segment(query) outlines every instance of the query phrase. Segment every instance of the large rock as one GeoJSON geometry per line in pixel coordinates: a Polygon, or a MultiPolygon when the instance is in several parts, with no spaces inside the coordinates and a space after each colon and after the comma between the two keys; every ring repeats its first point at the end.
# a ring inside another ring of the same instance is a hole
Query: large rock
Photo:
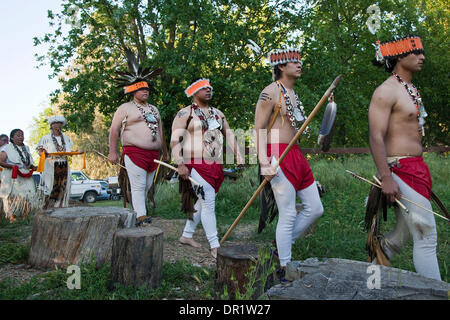
{"type": "Polygon", "coordinates": [[[45,268],[52,268],[56,267],[65,268],[70,265],[79,265],[82,261],[86,262],[94,255],[98,267],[111,260],[113,237],[117,230],[134,226],[136,214],[131,210],[113,207],[70,207],[68,208],[49,209],[34,216],[33,226],[29,256],[29,264],[36,267],[45,268]]]}
{"type": "Polygon", "coordinates": [[[294,281],[287,285],[277,285],[266,291],[266,298],[271,299],[326,300],[383,300],[387,299],[414,300],[437,299],[447,300],[449,296],[450,284],[422,276],[416,273],[389,267],[375,265],[364,262],[341,259],[323,259],[312,258],[302,261],[295,261],[288,263],[286,271],[286,278],[294,281]]]}

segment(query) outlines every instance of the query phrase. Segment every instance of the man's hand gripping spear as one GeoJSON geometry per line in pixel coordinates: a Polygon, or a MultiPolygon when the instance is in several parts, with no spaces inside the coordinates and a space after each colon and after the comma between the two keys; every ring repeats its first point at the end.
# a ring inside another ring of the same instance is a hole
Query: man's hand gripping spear
{"type": "MultiPolygon", "coordinates": [[[[330,86],[326,91],[313,110],[289,144],[281,156],[276,164],[273,168],[275,171],[294,145],[320,108],[328,98],[336,87],[340,80],[343,75],[338,75],[330,86]]],[[[249,201],[221,240],[220,243],[222,245],[227,238],[253,202],[264,187],[269,181],[266,179],[264,179],[249,201]]]]}

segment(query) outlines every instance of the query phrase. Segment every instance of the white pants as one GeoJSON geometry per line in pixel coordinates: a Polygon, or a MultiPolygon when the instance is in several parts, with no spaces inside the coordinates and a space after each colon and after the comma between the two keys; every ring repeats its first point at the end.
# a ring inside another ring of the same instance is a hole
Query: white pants
{"type": "Polygon", "coordinates": [[[281,266],[284,267],[287,263],[291,261],[291,248],[296,239],[300,237],[308,228],[314,222],[323,214],[323,209],[316,183],[315,182],[306,188],[297,192],[293,186],[286,177],[279,166],[277,175],[271,180],[271,184],[275,199],[277,204],[279,215],[276,231],[276,238],[277,248],[281,266]],[[296,205],[296,199],[297,195],[300,199],[303,207],[302,211],[297,214],[296,205]]]}
{"type": "MultiPolygon", "coordinates": [[[[413,243],[413,260],[416,272],[426,277],[441,280],[436,251],[437,245],[437,233],[434,215],[411,203],[403,200],[400,200],[408,210],[409,214],[399,207],[395,207],[396,221],[395,229],[386,234],[381,242],[382,248],[390,260],[396,254],[400,253],[402,246],[410,240],[412,233],[413,243]]],[[[418,193],[402,180],[397,175],[393,173],[393,177],[399,186],[401,192],[404,197],[415,202],[428,209],[433,210],[430,201],[418,193]]]]}
{"type": "Polygon", "coordinates": [[[191,177],[202,185],[205,193],[205,201],[200,196],[194,206],[196,211],[193,215],[193,221],[189,219],[187,221],[182,236],[188,238],[192,238],[198,224],[201,220],[206,236],[211,248],[215,248],[220,247],[216,225],[215,206],[215,200],[216,196],[215,189],[206,181],[198,173],[195,169],[191,169],[191,177]]]}
{"type": "Polygon", "coordinates": [[[125,165],[129,179],[131,188],[132,204],[133,208],[136,213],[136,218],[146,216],[147,211],[146,208],[146,201],[148,192],[151,187],[153,183],[153,180],[156,170],[152,172],[148,172],[145,170],[135,165],[127,155],[125,155],[124,158],[125,165]]]}

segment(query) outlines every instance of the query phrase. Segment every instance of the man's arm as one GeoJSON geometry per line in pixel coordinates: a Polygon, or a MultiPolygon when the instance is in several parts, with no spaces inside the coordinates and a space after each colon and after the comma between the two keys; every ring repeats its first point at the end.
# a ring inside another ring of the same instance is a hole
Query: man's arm
{"type": "Polygon", "coordinates": [[[170,143],[170,147],[172,152],[172,156],[174,163],[178,165],[178,174],[184,179],[188,179],[189,175],[189,169],[184,165],[184,161],[182,153],[182,144],[184,137],[188,133],[185,128],[189,115],[188,109],[185,108],[179,111],[175,117],[172,126],[172,131],[170,143]]]}
{"type": "Polygon", "coordinates": [[[119,159],[117,149],[118,145],[118,141],[120,129],[122,124],[122,120],[123,120],[125,116],[120,107],[119,108],[115,113],[111,124],[109,136],[109,153],[108,158],[112,163],[117,164],[119,159]]]}
{"type": "Polygon", "coordinates": [[[379,87],[374,93],[369,108],[369,133],[370,149],[376,166],[381,176],[383,193],[387,195],[389,202],[394,202],[396,198],[400,198],[401,194],[398,185],[393,179],[392,174],[388,166],[385,142],[385,138],[388,130],[390,116],[395,102],[395,96],[388,88],[379,87]]]}
{"type": "Polygon", "coordinates": [[[236,157],[237,165],[241,166],[245,164],[245,160],[242,156],[239,151],[239,147],[237,139],[229,125],[223,113],[219,110],[219,115],[220,115],[223,120],[223,129],[225,133],[226,137],[227,145],[231,148],[232,148],[234,153],[236,157]]]}
{"type": "Polygon", "coordinates": [[[8,168],[11,169],[15,166],[13,164],[9,164],[6,162],[7,156],[6,152],[2,151],[1,153],[0,151],[0,166],[4,168],[8,168]]]}
{"type": "Polygon", "coordinates": [[[264,175],[269,181],[274,177],[274,172],[270,172],[271,165],[270,160],[267,156],[267,138],[268,134],[267,129],[268,124],[277,100],[276,101],[274,92],[266,88],[260,95],[256,106],[255,117],[255,124],[254,128],[255,132],[256,145],[259,162],[261,166],[261,173],[264,173],[264,175]]]}

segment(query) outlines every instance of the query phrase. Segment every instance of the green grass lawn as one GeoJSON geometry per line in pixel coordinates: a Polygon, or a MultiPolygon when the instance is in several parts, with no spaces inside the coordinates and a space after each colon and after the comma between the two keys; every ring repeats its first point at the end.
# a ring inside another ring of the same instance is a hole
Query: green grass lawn
{"type": "MultiPolygon", "coordinates": [[[[318,220],[314,233],[299,240],[293,245],[293,260],[301,260],[311,257],[340,258],[363,261],[368,260],[365,244],[367,234],[364,230],[365,200],[369,190],[369,185],[350,176],[344,169],[352,170],[369,179],[376,171],[370,155],[352,155],[336,157],[320,155],[308,157],[315,177],[328,190],[322,199],[325,214],[318,220]]],[[[180,261],[173,264],[164,264],[163,285],[156,290],[122,288],[111,291],[105,289],[110,266],[105,266],[98,270],[88,265],[82,267],[89,271],[89,277],[85,280],[89,287],[77,292],[68,290],[65,286],[66,274],[62,271],[54,271],[42,278],[37,277],[28,283],[17,285],[8,280],[0,282],[0,299],[23,299],[37,292],[47,292],[38,299],[52,298],[57,299],[159,299],[163,298],[210,299],[214,293],[212,289],[214,270],[195,267],[184,261],[180,261]]],[[[252,167],[243,171],[241,177],[236,181],[226,179],[217,196],[216,211],[219,234],[220,239],[240,212],[258,186],[257,167],[252,167]]],[[[22,263],[26,260],[29,243],[19,242],[26,228],[31,228],[31,221],[25,221],[11,225],[6,222],[0,222],[0,265],[4,263],[22,263]]],[[[187,216],[180,211],[180,198],[178,192],[178,184],[164,183],[158,187],[155,196],[157,208],[151,215],[169,219],[183,219],[187,216]]],[[[450,202],[450,191],[448,187],[450,159],[446,156],[431,153],[423,155],[432,175],[434,191],[449,208],[450,202]]],[[[450,282],[450,262],[449,223],[437,217],[438,246],[437,251],[442,280],[450,282]]],[[[264,243],[270,246],[275,236],[276,220],[264,229],[261,234],[257,234],[257,224],[259,217],[259,201],[255,201],[242,219],[239,224],[251,224],[255,226],[253,234],[246,240],[264,243]]],[[[412,241],[391,261],[393,267],[411,271],[415,271],[412,258],[412,241]]],[[[387,232],[395,226],[395,216],[392,208],[388,210],[388,222],[382,222],[382,231],[387,232]]],[[[98,201],[93,206],[123,206],[122,201],[98,201]]],[[[229,240],[237,240],[232,233],[229,240]]],[[[438,208],[433,205],[434,212],[438,212],[438,208]]]]}

